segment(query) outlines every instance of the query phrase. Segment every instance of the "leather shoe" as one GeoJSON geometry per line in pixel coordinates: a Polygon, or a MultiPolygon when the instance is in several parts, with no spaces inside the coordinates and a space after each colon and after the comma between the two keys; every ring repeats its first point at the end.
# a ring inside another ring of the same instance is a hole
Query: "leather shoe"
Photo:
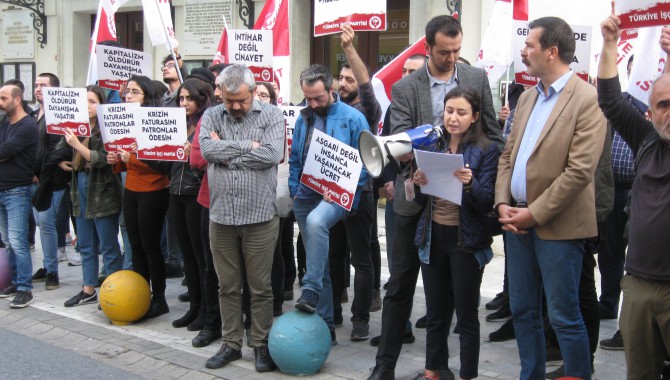
{"type": "Polygon", "coordinates": [[[508,305],[509,301],[508,295],[504,293],[498,293],[494,298],[494,299],[484,305],[487,310],[498,310],[507,305],[508,305]]]}
{"type": "Polygon", "coordinates": [[[394,375],[394,369],[387,367],[383,365],[378,365],[374,367],[374,368],[371,374],[366,380],[394,380],[395,376],[394,375]]]}
{"type": "Polygon", "coordinates": [[[262,346],[254,348],[255,364],[255,368],[257,372],[269,372],[275,370],[276,366],[273,360],[270,355],[269,350],[267,346],[262,346]]]}
{"type": "Polygon", "coordinates": [[[203,347],[207,346],[216,340],[222,337],[222,334],[220,330],[214,330],[203,329],[199,333],[192,341],[192,347],[203,347]]]}
{"type": "Polygon", "coordinates": [[[512,320],[509,320],[503,324],[499,329],[489,334],[489,342],[501,342],[509,340],[515,339],[515,332],[512,320]]]}
{"type": "Polygon", "coordinates": [[[224,343],[217,353],[206,361],[206,368],[214,369],[223,367],[233,361],[240,359],[242,355],[240,350],[235,350],[230,347],[224,343]]]}

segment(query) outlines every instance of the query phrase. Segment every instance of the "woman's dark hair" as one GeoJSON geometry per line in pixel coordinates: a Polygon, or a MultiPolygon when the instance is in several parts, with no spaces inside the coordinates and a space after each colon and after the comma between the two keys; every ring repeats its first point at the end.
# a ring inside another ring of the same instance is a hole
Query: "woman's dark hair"
{"type": "Polygon", "coordinates": [[[187,123],[189,125],[196,125],[200,118],[207,108],[211,105],[213,96],[212,88],[209,84],[198,79],[188,79],[180,85],[177,91],[177,99],[179,99],[182,89],[184,89],[188,92],[190,97],[197,105],[197,111],[192,116],[188,118],[187,123]]]}
{"type": "Polygon", "coordinates": [[[100,104],[106,104],[107,101],[105,93],[103,88],[97,85],[87,85],[86,88],[87,92],[91,92],[95,94],[100,104]]]}
{"type": "Polygon", "coordinates": [[[270,103],[275,106],[279,104],[278,103],[277,95],[271,83],[267,82],[258,82],[256,83],[257,87],[260,85],[264,86],[268,91],[270,98],[270,103]]]}
{"type": "Polygon", "coordinates": [[[456,98],[464,98],[471,106],[473,115],[478,113],[480,115],[477,119],[464,135],[462,140],[462,144],[469,143],[474,143],[484,150],[487,149],[491,142],[484,133],[481,122],[481,103],[482,105],[481,99],[478,93],[470,89],[458,86],[447,93],[444,99],[445,108],[448,100],[456,98]]]}
{"type": "Polygon", "coordinates": [[[128,82],[134,81],[142,91],[144,95],[144,100],[141,104],[142,107],[157,107],[161,105],[162,94],[160,94],[157,87],[149,77],[138,75],[134,75],[129,78],[128,82]]]}

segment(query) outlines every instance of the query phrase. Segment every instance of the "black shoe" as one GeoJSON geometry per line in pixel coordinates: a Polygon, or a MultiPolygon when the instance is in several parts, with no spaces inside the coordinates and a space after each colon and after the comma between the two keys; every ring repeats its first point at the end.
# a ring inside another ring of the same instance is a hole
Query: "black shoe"
{"type": "Polygon", "coordinates": [[[273,307],[273,317],[277,317],[282,315],[283,314],[283,310],[281,306],[277,308],[273,307]]]}
{"type": "Polygon", "coordinates": [[[312,314],[316,312],[316,307],[318,303],[319,299],[319,295],[315,291],[308,289],[303,289],[301,297],[297,301],[295,306],[298,310],[312,314]]]}
{"type": "Polygon", "coordinates": [[[181,283],[181,286],[187,286],[187,280],[188,279],[184,278],[181,283]]]}
{"type": "Polygon", "coordinates": [[[562,355],[559,348],[553,347],[554,346],[549,346],[546,350],[546,366],[552,366],[563,365],[563,362],[562,355]]]}
{"type": "Polygon", "coordinates": [[[353,326],[351,336],[351,341],[360,341],[367,340],[369,336],[369,326],[367,322],[361,322],[355,321],[357,322],[353,322],[353,326]]]}
{"type": "Polygon", "coordinates": [[[382,288],[385,290],[388,290],[389,284],[389,282],[386,282],[383,286],[382,288]]]}
{"type": "Polygon", "coordinates": [[[21,308],[25,308],[33,302],[33,297],[31,291],[17,291],[15,297],[10,303],[10,308],[14,309],[21,308]]]}
{"type": "Polygon", "coordinates": [[[276,366],[273,360],[270,355],[269,350],[267,346],[261,346],[253,349],[255,358],[255,368],[257,372],[269,372],[275,370],[276,366]]]}
{"type": "Polygon", "coordinates": [[[46,279],[45,286],[46,290],[53,290],[59,288],[59,278],[57,273],[47,273],[46,275],[46,279]]]}
{"type": "Polygon", "coordinates": [[[192,339],[192,347],[206,347],[214,341],[222,337],[221,330],[214,330],[202,329],[196,337],[192,339]]]}
{"type": "MultiPolygon", "coordinates": [[[[405,332],[403,338],[403,344],[409,344],[414,343],[416,338],[415,337],[411,331],[407,332],[405,332]]],[[[376,336],[370,339],[370,345],[374,347],[380,346],[379,345],[381,336],[376,336]]]]}
{"type": "MultiPolygon", "coordinates": [[[[447,370],[440,370],[439,373],[439,379],[442,380],[454,380],[455,378],[453,372],[449,369],[445,369],[447,370]]],[[[429,380],[431,379],[425,376],[425,372],[426,371],[422,370],[412,379],[415,380],[429,380]]]]}
{"type": "Polygon", "coordinates": [[[509,307],[510,306],[505,306],[500,309],[486,316],[486,320],[490,322],[505,322],[511,319],[512,315],[512,313],[509,307]]]}
{"type": "Polygon", "coordinates": [[[46,272],[45,268],[39,268],[32,277],[32,282],[43,282],[46,280],[46,276],[47,272],[46,272]]]}
{"type": "Polygon", "coordinates": [[[178,319],[172,322],[172,326],[176,328],[182,328],[187,326],[198,317],[198,311],[196,311],[189,309],[185,314],[185,315],[178,319]]]}
{"type": "Polygon", "coordinates": [[[150,307],[148,311],[142,319],[148,319],[157,317],[161,315],[169,313],[169,307],[165,299],[156,300],[158,299],[152,299],[150,307]]]}
{"type": "Polygon", "coordinates": [[[94,290],[93,294],[87,294],[83,290],[65,302],[64,305],[66,307],[71,307],[83,305],[97,302],[97,295],[94,290]]]}
{"type": "Polygon", "coordinates": [[[292,289],[290,290],[285,290],[284,293],[284,301],[290,301],[294,299],[294,293],[292,289]]]}
{"type": "Polygon", "coordinates": [[[488,310],[498,310],[505,306],[509,305],[509,299],[507,294],[501,292],[496,295],[493,300],[485,304],[485,308],[488,310]]]}
{"type": "Polygon", "coordinates": [[[379,289],[375,289],[373,295],[373,299],[370,308],[370,312],[376,312],[381,310],[383,302],[382,301],[381,294],[379,289]]]}
{"type": "Polygon", "coordinates": [[[366,380],[395,380],[394,370],[393,368],[389,368],[383,365],[376,365],[373,370],[371,374],[366,380]]]}
{"type": "MultiPolygon", "coordinates": [[[[565,374],[564,373],[564,366],[562,365],[554,371],[546,374],[546,379],[550,380],[561,379],[559,378],[564,378],[565,374]]],[[[593,364],[591,366],[592,369],[591,374],[593,375],[595,372],[593,364]]]]}
{"type": "Polygon", "coordinates": [[[187,326],[187,330],[190,331],[199,331],[203,329],[204,327],[204,323],[203,319],[201,315],[200,314],[197,318],[190,322],[187,326]]]}
{"type": "Polygon", "coordinates": [[[459,323],[457,323],[453,330],[453,333],[456,334],[460,334],[460,326],[457,324],[459,323]]]}
{"type": "Polygon", "coordinates": [[[607,350],[623,350],[624,348],[624,343],[621,334],[619,330],[617,330],[615,334],[609,339],[605,339],[600,341],[600,347],[607,350]]]}
{"type": "Polygon", "coordinates": [[[181,302],[190,302],[190,295],[188,291],[184,293],[178,295],[178,300],[181,302]]]}
{"type": "Polygon", "coordinates": [[[331,340],[331,347],[337,345],[336,332],[334,330],[330,330],[331,340]]]}
{"type": "Polygon", "coordinates": [[[339,327],[343,326],[343,317],[341,313],[339,314],[335,314],[334,317],[334,323],[335,327],[339,327]]]}
{"type": "Polygon", "coordinates": [[[416,321],[415,326],[416,328],[425,329],[427,325],[427,315],[424,315],[424,316],[420,318],[416,321]]]}
{"type": "Polygon", "coordinates": [[[17,290],[16,285],[12,284],[10,284],[0,292],[0,298],[7,298],[12,296],[16,294],[17,292],[17,290]]]}
{"type": "Polygon", "coordinates": [[[489,334],[489,342],[501,342],[510,340],[515,339],[515,333],[513,324],[513,320],[509,320],[503,324],[499,329],[489,334]]]}
{"type": "Polygon", "coordinates": [[[183,276],[183,271],[181,267],[176,265],[166,264],[166,278],[179,278],[183,276]]]}
{"type": "Polygon", "coordinates": [[[223,367],[233,361],[240,359],[242,355],[240,350],[235,350],[230,347],[224,343],[217,353],[206,361],[206,368],[214,369],[223,367]]]}

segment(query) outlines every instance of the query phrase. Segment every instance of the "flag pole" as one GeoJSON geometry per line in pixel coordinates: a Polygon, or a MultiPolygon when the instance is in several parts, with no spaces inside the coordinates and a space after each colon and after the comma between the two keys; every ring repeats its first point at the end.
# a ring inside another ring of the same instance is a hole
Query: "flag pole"
{"type": "Polygon", "coordinates": [[[86,84],[89,85],[91,81],[91,69],[95,55],[95,46],[97,45],[97,41],[99,30],[101,12],[103,4],[102,5],[103,0],[100,0],[99,2],[93,34],[91,39],[90,48],[89,64],[88,69],[86,84]]]}
{"type": "Polygon", "coordinates": [[[181,70],[179,66],[178,60],[174,51],[174,49],[170,40],[170,37],[167,32],[164,21],[162,16],[161,9],[158,3],[158,0],[155,0],[155,4],[161,21],[162,29],[165,34],[166,40],[170,51],[172,56],[175,63],[176,72],[177,72],[180,84],[184,81],[182,77],[181,70]]]}

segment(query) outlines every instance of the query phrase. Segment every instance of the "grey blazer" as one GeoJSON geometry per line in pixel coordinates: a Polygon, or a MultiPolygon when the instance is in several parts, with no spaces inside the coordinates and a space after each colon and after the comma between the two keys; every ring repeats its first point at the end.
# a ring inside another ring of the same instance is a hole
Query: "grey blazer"
{"type": "MultiPolygon", "coordinates": [[[[390,128],[391,134],[396,134],[423,124],[433,124],[432,104],[429,79],[426,66],[425,66],[395,83],[392,88],[392,100],[390,108],[391,116],[391,124],[390,128]]],[[[491,92],[485,70],[460,63],[456,63],[458,75],[458,86],[463,86],[474,90],[479,93],[482,100],[482,109],[481,116],[483,129],[488,138],[499,146],[501,152],[504,147],[505,143],[494,111],[491,92]]],[[[394,195],[394,211],[400,215],[409,216],[417,215],[423,207],[415,203],[406,201],[403,182],[408,178],[409,169],[404,175],[397,176],[394,195]]]]}

